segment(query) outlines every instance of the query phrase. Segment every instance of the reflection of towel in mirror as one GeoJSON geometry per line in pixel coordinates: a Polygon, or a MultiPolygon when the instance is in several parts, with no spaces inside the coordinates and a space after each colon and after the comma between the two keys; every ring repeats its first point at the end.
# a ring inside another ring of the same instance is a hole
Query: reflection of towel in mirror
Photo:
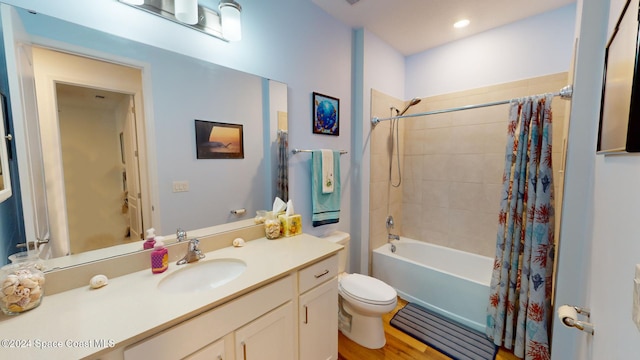
{"type": "Polygon", "coordinates": [[[328,149],[321,149],[321,153],[322,155],[321,159],[322,175],[322,194],[332,193],[334,190],[334,170],[333,155],[333,151],[328,149]]]}
{"type": "Polygon", "coordinates": [[[311,186],[312,198],[312,224],[314,227],[339,222],[341,193],[340,176],[340,155],[339,151],[333,151],[333,192],[329,193],[323,193],[322,150],[314,150],[312,153],[312,182],[311,186]]]}

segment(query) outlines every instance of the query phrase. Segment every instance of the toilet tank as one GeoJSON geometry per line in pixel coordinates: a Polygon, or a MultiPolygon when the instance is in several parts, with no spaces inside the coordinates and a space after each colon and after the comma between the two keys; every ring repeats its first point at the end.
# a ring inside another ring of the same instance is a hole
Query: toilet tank
{"type": "Polygon", "coordinates": [[[339,259],[339,273],[345,272],[347,268],[347,262],[349,258],[349,248],[350,234],[345,232],[336,231],[322,238],[327,240],[344,246],[344,249],[338,253],[339,259]]]}

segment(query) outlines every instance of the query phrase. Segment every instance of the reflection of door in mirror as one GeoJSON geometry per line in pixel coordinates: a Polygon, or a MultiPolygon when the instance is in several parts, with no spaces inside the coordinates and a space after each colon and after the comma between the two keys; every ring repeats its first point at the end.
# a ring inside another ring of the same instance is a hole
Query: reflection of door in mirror
{"type": "Polygon", "coordinates": [[[45,177],[47,181],[46,190],[47,205],[50,220],[52,257],[78,253],[139,240],[142,233],[143,220],[141,200],[146,194],[140,185],[139,168],[138,147],[144,139],[136,129],[144,119],[134,104],[139,102],[135,97],[141,97],[142,78],[140,69],[133,68],[70,54],[34,47],[33,54],[45,177]]]}
{"type": "Polygon", "coordinates": [[[7,133],[7,124],[5,110],[5,99],[3,95],[0,95],[0,136],[0,202],[4,201],[12,195],[10,178],[8,156],[8,148],[9,144],[5,142],[8,140],[7,133]]]}
{"type": "Polygon", "coordinates": [[[138,175],[139,170],[135,155],[137,144],[135,137],[135,116],[133,112],[131,95],[114,92],[58,83],[56,87],[63,173],[70,251],[73,254],[116,245],[140,239],[141,230],[141,217],[138,201],[139,186],[138,175]],[[123,173],[128,175],[127,182],[123,183],[123,173]]]}

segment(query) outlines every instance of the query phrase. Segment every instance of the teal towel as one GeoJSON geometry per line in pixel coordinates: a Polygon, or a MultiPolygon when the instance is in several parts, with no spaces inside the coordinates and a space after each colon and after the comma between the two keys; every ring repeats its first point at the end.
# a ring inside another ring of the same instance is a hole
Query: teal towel
{"type": "Polygon", "coordinates": [[[311,189],[312,195],[312,224],[314,227],[339,222],[341,193],[340,172],[340,151],[333,151],[334,173],[334,190],[332,193],[322,194],[322,153],[319,149],[312,152],[312,185],[311,189]]]}

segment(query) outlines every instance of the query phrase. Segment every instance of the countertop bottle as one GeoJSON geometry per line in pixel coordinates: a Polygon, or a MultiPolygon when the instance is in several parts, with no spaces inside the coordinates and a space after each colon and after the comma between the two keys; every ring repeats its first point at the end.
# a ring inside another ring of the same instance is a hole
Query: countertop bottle
{"type": "Polygon", "coordinates": [[[163,238],[162,236],[157,236],[155,244],[154,249],[151,253],[151,268],[153,273],[161,273],[167,270],[168,266],[168,251],[164,245],[163,238]]]}
{"type": "Polygon", "coordinates": [[[156,244],[155,235],[155,228],[151,228],[147,230],[147,235],[146,239],[143,244],[143,249],[150,249],[154,248],[155,242],[156,244]]]}

